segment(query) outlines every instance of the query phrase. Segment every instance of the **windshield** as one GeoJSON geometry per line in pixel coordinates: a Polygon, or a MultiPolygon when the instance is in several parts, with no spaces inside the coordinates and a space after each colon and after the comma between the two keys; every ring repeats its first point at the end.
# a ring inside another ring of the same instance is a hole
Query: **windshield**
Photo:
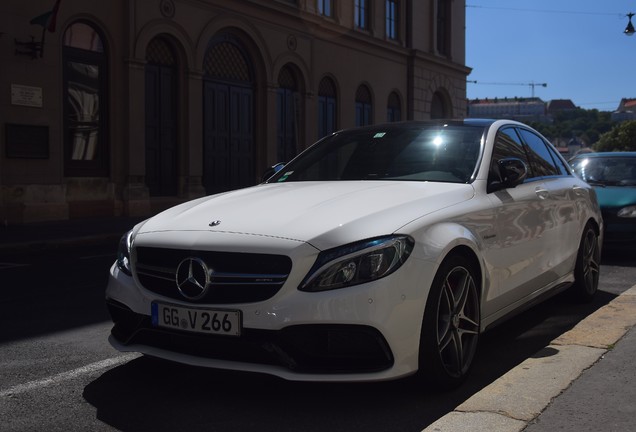
{"type": "Polygon", "coordinates": [[[576,174],[584,180],[591,184],[609,186],[636,186],[636,157],[613,157],[594,157],[577,159],[573,161],[572,165],[576,174]]]}
{"type": "Polygon", "coordinates": [[[481,150],[481,142],[484,128],[480,126],[440,125],[401,127],[392,125],[341,132],[325,138],[301,154],[269,180],[269,182],[371,180],[433,181],[438,182],[468,183],[474,173],[481,150]]]}

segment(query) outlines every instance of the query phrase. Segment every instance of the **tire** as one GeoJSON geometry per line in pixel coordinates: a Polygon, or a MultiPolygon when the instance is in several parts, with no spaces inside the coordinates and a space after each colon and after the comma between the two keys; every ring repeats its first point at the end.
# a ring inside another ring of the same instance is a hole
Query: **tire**
{"type": "Polygon", "coordinates": [[[460,385],[467,376],[477,349],[480,330],[480,306],[477,274],[471,261],[461,255],[453,255],[446,259],[440,267],[434,279],[425,310],[420,338],[418,379],[444,389],[451,389],[460,385]]]}
{"type": "Polygon", "coordinates": [[[592,225],[588,223],[585,228],[582,237],[577,255],[574,273],[575,281],[571,289],[574,299],[580,302],[590,302],[596,294],[598,288],[600,269],[600,248],[598,235],[592,225]]]}

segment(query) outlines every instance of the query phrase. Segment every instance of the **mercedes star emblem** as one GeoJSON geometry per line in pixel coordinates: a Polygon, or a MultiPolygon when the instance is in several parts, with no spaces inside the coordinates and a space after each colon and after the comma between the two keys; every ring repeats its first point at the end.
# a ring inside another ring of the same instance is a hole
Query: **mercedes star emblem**
{"type": "Polygon", "coordinates": [[[197,300],[201,298],[206,294],[211,282],[211,271],[202,259],[195,257],[190,257],[181,261],[177,267],[176,276],[176,284],[179,291],[185,298],[192,300],[197,300]]]}

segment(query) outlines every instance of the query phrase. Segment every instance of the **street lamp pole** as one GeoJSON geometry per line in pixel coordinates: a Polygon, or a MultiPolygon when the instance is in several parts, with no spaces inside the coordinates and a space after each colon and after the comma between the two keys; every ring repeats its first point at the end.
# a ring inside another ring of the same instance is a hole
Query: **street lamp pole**
{"type": "Polygon", "coordinates": [[[626,15],[628,18],[628,23],[624,31],[624,34],[628,36],[633,36],[636,31],[633,24],[632,23],[632,17],[636,15],[635,14],[630,12],[626,15]]]}

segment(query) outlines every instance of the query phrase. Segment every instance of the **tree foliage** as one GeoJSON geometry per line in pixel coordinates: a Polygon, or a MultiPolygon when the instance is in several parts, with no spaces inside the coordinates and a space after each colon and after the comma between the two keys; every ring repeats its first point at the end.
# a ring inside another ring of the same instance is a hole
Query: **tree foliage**
{"type": "Polygon", "coordinates": [[[602,134],[609,132],[612,128],[613,123],[611,119],[611,113],[594,109],[593,110],[577,109],[570,111],[563,111],[556,114],[552,122],[548,123],[542,122],[534,122],[529,125],[534,128],[554,143],[561,142],[567,142],[574,137],[585,146],[590,146],[597,142],[602,134]]]}
{"type": "Polygon", "coordinates": [[[594,151],[636,151],[636,120],[631,121],[627,121],[617,124],[609,131],[602,134],[597,142],[593,146],[594,151]]]}

